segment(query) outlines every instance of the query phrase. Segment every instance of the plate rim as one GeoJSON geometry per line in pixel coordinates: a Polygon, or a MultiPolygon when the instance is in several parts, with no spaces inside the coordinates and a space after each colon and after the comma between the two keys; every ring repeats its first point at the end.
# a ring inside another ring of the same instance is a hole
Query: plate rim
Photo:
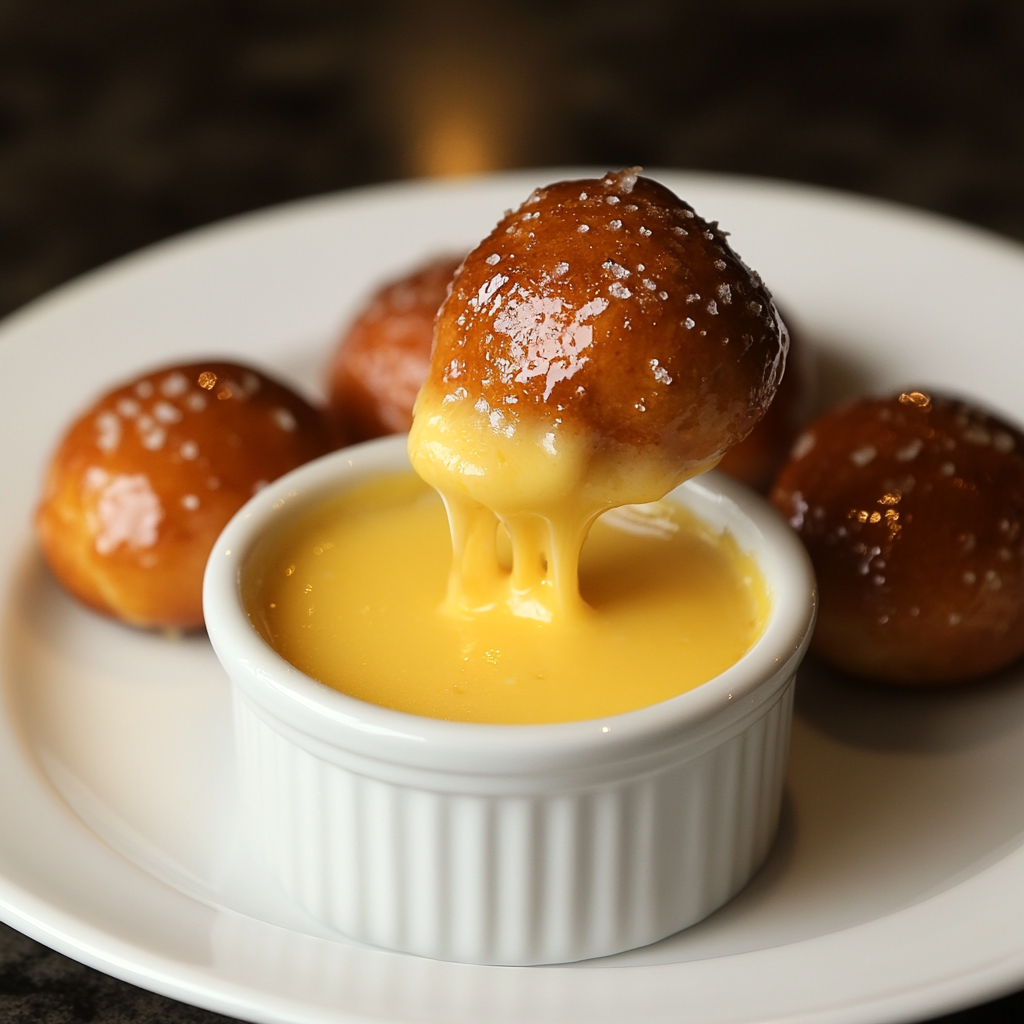
{"type": "MultiPolygon", "coordinates": [[[[74,959],[133,984],[188,1003],[260,1023],[299,1019],[286,999],[276,1008],[266,1005],[276,999],[260,992],[261,1007],[243,997],[250,990],[227,979],[216,985],[199,969],[133,945],[67,912],[0,874],[0,919],[25,934],[74,959]],[[175,976],[195,975],[191,981],[175,980],[175,976]]],[[[376,184],[342,192],[313,196],[242,214],[177,235],[121,257],[65,283],[26,304],[0,321],[0,360],[6,343],[40,317],[90,290],[167,258],[180,258],[205,240],[248,230],[258,232],[267,226],[338,205],[402,196],[410,200],[459,190],[475,185],[592,174],[595,169],[568,167],[524,170],[446,181],[417,180],[376,184]]],[[[946,978],[941,984],[923,983],[901,992],[868,999],[862,1003],[771,1018],[776,1021],[864,1024],[948,1012],[1014,991],[1024,979],[1024,935],[1017,947],[994,960],[946,978]]],[[[763,193],[774,192],[847,207],[859,206],[905,222],[937,229],[988,248],[999,247],[1024,263],[1024,248],[1019,243],[981,228],[895,202],[776,179],[652,167],[652,177],[679,177],[763,193]]],[[[311,1009],[301,1020],[362,1020],[341,1010],[325,1014],[311,1009]]],[[[979,878],[1019,855],[1024,879],[1024,851],[1016,850],[971,877],[979,878]]],[[[872,920],[870,924],[943,899],[948,890],[908,907],[872,920]]],[[[620,966],[614,970],[670,970],[679,964],[620,966]]],[[[8,700],[3,701],[0,718],[11,714],[8,700]]],[[[862,924],[828,934],[857,931],[862,924]]],[[[751,956],[744,952],[716,959],[751,956]]],[[[815,937],[791,945],[817,942],[815,937]]]]}

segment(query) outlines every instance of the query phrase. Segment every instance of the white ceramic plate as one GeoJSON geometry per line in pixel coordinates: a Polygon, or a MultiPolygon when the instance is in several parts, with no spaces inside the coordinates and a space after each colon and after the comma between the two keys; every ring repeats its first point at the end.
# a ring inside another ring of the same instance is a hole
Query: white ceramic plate
{"type": "MultiPolygon", "coordinates": [[[[338,328],[374,283],[439,250],[464,250],[534,186],[561,174],[550,170],[451,184],[405,184],[301,203],[228,223],[146,251],[63,288],[8,320],[0,331],[0,567],[4,606],[0,644],[0,917],[37,939],[111,974],[180,999],[254,1021],[608,1024],[612,1022],[867,1022],[918,1019],[1007,992],[1024,981],[1024,671],[964,692],[901,695],[842,685],[811,669],[802,674],[784,826],[768,865],[736,900],[704,923],[652,947],[606,960],[552,968],[486,968],[429,961],[355,945],[304,918],[261,873],[236,825],[227,683],[204,638],[173,642],[127,630],[82,610],[60,592],[41,566],[30,535],[30,516],[47,455],[72,413],[110,384],[160,362],[221,353],[265,365],[313,394],[338,328]]],[[[731,231],[738,251],[765,277],[819,353],[828,400],[853,391],[921,382],[973,394],[1012,417],[1024,419],[1024,253],[1017,247],[958,225],[883,204],[780,184],[667,172],[662,179],[731,231]]]]}

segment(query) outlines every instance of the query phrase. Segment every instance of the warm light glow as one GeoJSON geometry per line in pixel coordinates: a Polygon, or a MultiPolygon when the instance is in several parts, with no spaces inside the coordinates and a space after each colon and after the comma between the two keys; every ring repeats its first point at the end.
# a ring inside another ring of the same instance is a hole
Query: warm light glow
{"type": "Polygon", "coordinates": [[[441,101],[432,109],[423,109],[414,130],[413,149],[413,170],[415,174],[429,176],[451,176],[480,173],[497,169],[504,165],[502,147],[495,125],[483,110],[475,109],[468,105],[447,104],[441,101]]]}
{"type": "Polygon", "coordinates": [[[495,43],[489,20],[480,21],[471,5],[454,3],[423,10],[420,17],[405,26],[401,40],[396,40],[386,63],[391,72],[381,84],[386,118],[391,121],[407,172],[414,176],[450,176],[483,173],[514,166],[529,158],[529,139],[537,119],[531,58],[520,53],[513,56],[495,43]]]}

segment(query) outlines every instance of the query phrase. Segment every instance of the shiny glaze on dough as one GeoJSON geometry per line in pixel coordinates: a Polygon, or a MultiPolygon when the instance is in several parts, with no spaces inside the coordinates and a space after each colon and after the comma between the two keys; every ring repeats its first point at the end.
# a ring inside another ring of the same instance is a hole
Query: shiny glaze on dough
{"type": "Polygon", "coordinates": [[[601,444],[617,443],[637,448],[662,447],[678,462],[695,465],[716,458],[749,432],[771,401],[783,372],[787,342],[785,330],[764,284],[735,256],[718,224],[705,222],[667,188],[649,179],[625,172],[602,179],[562,182],[536,191],[516,212],[509,212],[465,261],[437,320],[434,356],[425,389],[447,395],[465,387],[472,403],[482,399],[509,418],[539,418],[554,426],[556,419],[585,429],[601,444]]]}
{"type": "Polygon", "coordinates": [[[219,360],[162,367],[111,390],[71,425],[51,459],[35,526],[44,556],[56,576],[71,593],[95,609],[138,626],[186,629],[202,626],[201,590],[205,562],[214,541],[231,516],[263,485],[331,448],[321,415],[297,394],[252,368],[219,360]]]}
{"type": "Polygon", "coordinates": [[[961,401],[911,390],[889,398],[862,400],[821,417],[798,439],[791,459],[779,474],[770,498],[801,535],[818,574],[821,607],[813,644],[816,651],[841,668],[859,675],[900,682],[952,682],[991,672],[1024,653],[1024,438],[1016,428],[961,401]]]}

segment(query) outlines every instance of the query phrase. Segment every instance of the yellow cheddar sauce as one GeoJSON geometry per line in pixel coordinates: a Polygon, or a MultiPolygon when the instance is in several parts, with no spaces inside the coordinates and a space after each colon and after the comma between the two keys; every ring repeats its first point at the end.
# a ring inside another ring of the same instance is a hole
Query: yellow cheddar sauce
{"type": "Polygon", "coordinates": [[[575,585],[575,543],[572,539],[570,602],[559,601],[551,566],[544,562],[549,528],[542,518],[511,523],[522,548],[532,548],[540,561],[524,575],[513,575],[510,538],[489,510],[465,501],[450,530],[445,507],[437,493],[411,473],[376,479],[308,511],[254,548],[246,569],[244,601],[251,619],[268,644],[306,674],[351,696],[408,713],[459,721],[498,723],[549,723],[598,718],[649,706],[696,687],[735,663],[760,636],[771,604],[759,569],[727,533],[716,532],[679,504],[668,501],[616,508],[594,521],[579,556],[578,592],[575,585]],[[461,513],[469,523],[460,539],[456,529],[461,513]],[[464,556],[453,561],[452,532],[464,556]]]}

